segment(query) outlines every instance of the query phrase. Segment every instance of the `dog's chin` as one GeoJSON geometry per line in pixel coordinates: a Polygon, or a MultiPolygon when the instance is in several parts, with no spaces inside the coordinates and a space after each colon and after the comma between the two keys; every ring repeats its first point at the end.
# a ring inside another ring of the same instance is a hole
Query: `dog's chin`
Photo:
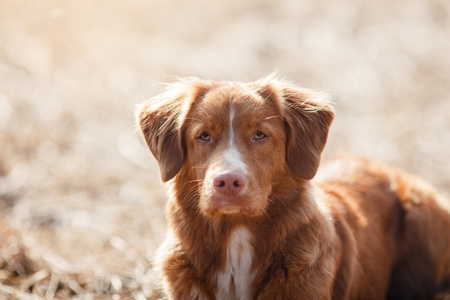
{"type": "Polygon", "coordinates": [[[258,216],[263,214],[267,203],[267,200],[260,199],[259,201],[253,198],[252,201],[244,197],[229,197],[214,196],[206,198],[200,198],[200,209],[206,216],[210,217],[214,217],[222,215],[240,215],[252,217],[258,216]]]}

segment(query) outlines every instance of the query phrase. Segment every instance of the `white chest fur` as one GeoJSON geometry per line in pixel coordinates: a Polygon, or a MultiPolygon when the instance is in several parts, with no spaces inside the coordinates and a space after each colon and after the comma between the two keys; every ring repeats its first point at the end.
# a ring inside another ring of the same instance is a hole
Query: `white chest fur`
{"type": "Polygon", "coordinates": [[[217,288],[216,298],[219,300],[229,300],[233,299],[238,300],[242,300],[251,299],[251,286],[256,272],[252,271],[253,251],[251,243],[251,236],[248,230],[242,226],[233,231],[227,246],[226,263],[224,270],[219,272],[216,276],[217,288]]]}

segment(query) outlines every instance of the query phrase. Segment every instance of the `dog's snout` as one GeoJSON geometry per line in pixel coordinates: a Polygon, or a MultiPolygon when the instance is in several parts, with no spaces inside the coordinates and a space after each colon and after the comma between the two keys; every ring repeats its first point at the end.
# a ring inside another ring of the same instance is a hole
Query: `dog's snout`
{"type": "Polygon", "coordinates": [[[229,196],[235,196],[239,194],[244,188],[246,184],[246,179],[243,173],[239,171],[234,171],[232,172],[222,173],[214,176],[213,180],[213,184],[216,191],[221,194],[229,196]]]}

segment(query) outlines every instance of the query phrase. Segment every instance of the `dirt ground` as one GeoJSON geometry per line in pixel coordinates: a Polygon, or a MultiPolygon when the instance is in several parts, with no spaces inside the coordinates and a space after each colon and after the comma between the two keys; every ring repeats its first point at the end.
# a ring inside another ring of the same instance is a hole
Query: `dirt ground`
{"type": "Polygon", "coordinates": [[[324,156],[329,157],[338,153],[362,154],[398,166],[424,177],[449,195],[450,185],[450,2],[443,0],[281,0],[217,1],[195,0],[78,0],[48,0],[42,1],[0,0],[0,299],[158,299],[157,283],[151,270],[151,259],[165,232],[164,218],[165,188],[161,183],[156,164],[134,129],[134,107],[162,90],[160,83],[173,81],[173,76],[195,76],[220,80],[253,81],[276,70],[280,75],[303,86],[325,90],[333,94],[337,114],[324,156]]]}

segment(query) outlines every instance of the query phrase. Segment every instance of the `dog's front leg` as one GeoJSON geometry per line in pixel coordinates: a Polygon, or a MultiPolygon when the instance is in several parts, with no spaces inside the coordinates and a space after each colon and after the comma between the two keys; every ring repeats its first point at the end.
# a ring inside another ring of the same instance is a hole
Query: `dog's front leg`
{"type": "Polygon", "coordinates": [[[257,300],[287,300],[291,299],[302,300],[327,300],[332,299],[333,281],[334,266],[332,265],[321,264],[319,265],[309,266],[300,270],[294,270],[284,267],[272,273],[272,274],[269,280],[257,294],[255,298],[257,300]]]}
{"type": "Polygon", "coordinates": [[[186,264],[186,260],[182,259],[178,265],[175,260],[172,260],[169,267],[164,270],[164,278],[163,282],[165,291],[167,292],[167,296],[169,300],[215,300],[216,298],[214,292],[211,287],[211,283],[206,282],[205,278],[201,278],[196,270],[190,265],[186,264]]]}

